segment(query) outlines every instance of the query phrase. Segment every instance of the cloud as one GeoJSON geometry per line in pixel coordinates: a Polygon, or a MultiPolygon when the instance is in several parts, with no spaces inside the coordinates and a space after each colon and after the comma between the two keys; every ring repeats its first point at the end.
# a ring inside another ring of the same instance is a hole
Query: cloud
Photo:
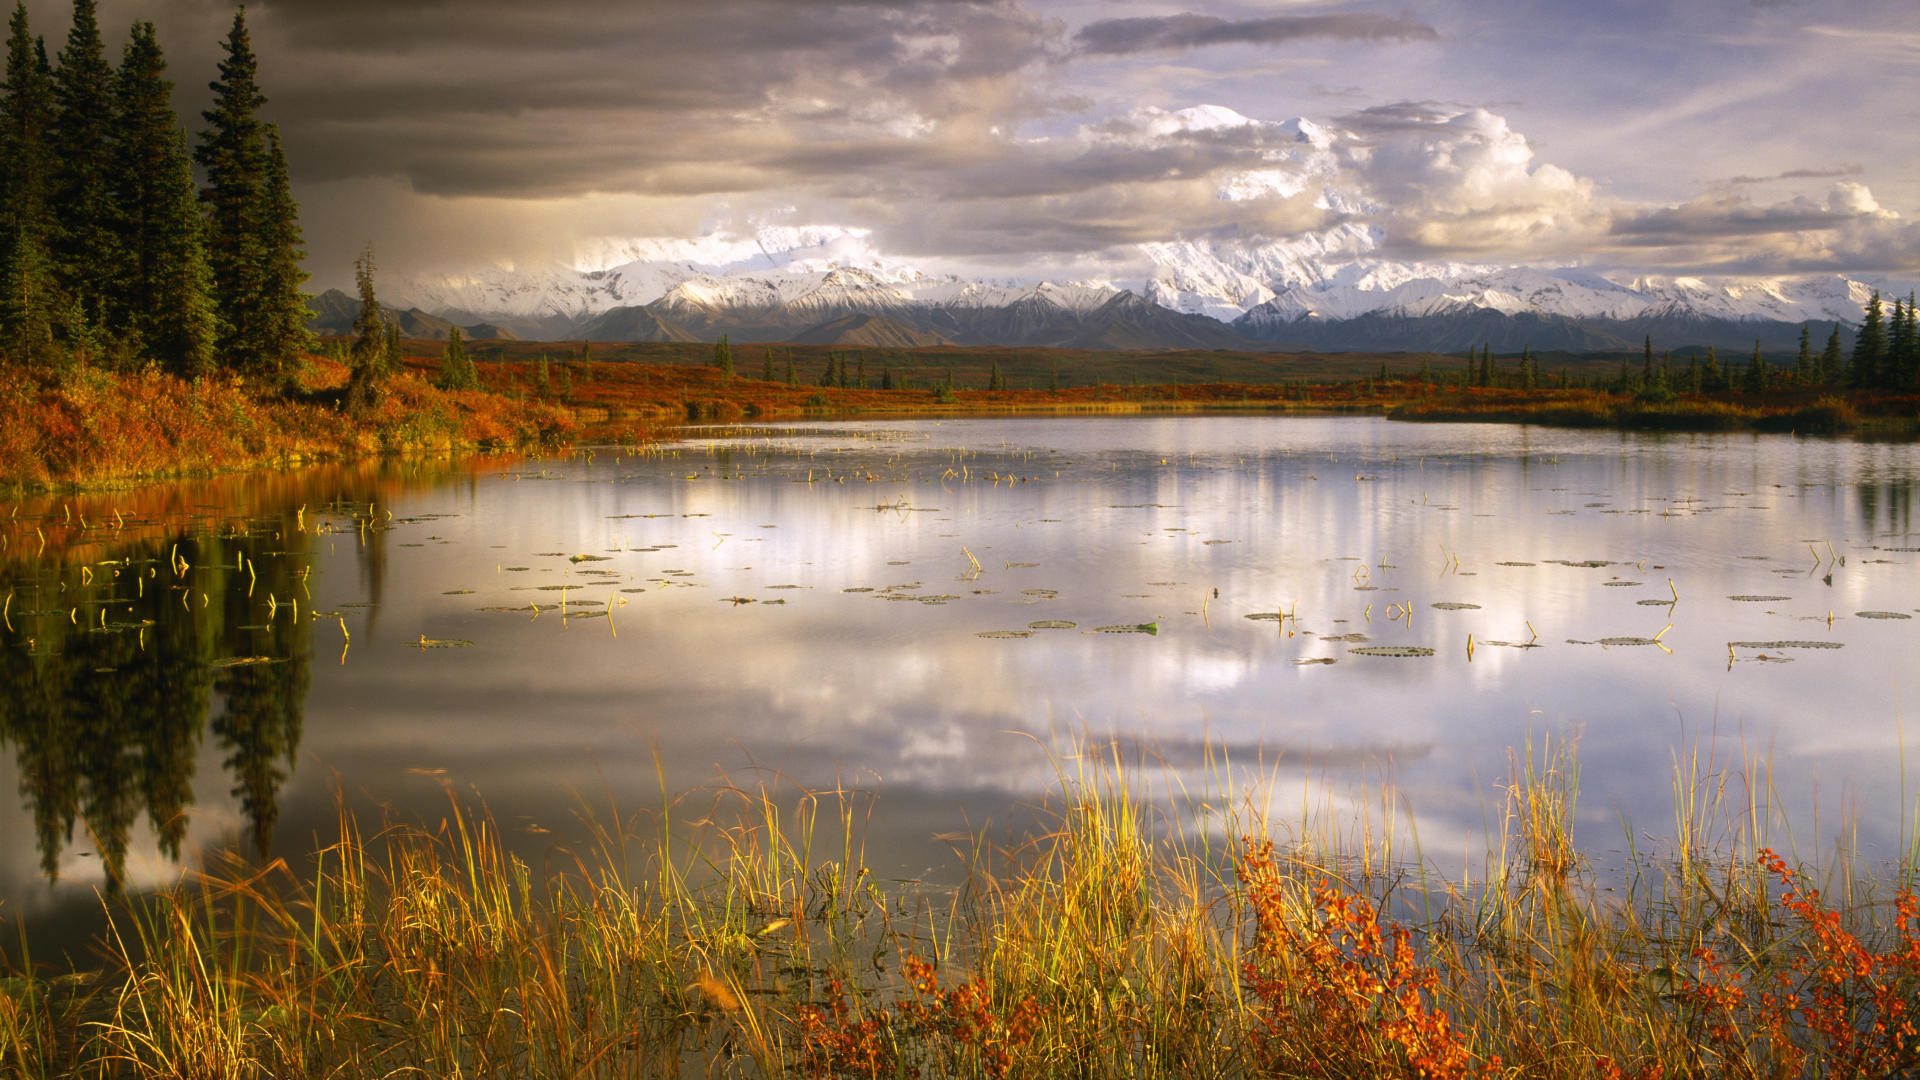
{"type": "Polygon", "coordinates": [[[1763,205],[1736,193],[1714,193],[1676,206],[1624,209],[1614,218],[1607,241],[1626,258],[1723,273],[1769,273],[1907,271],[1920,264],[1920,225],[1882,207],[1867,186],[1850,180],[1833,184],[1822,201],[1803,196],[1763,205]]]}
{"type": "Polygon", "coordinates": [[[1345,12],[1232,20],[1189,12],[1177,15],[1104,19],[1084,25],[1073,37],[1077,55],[1116,56],[1148,52],[1177,51],[1206,46],[1231,44],[1269,46],[1310,39],[1385,41],[1437,41],[1440,35],[1432,26],[1407,16],[1390,17],[1367,12],[1345,12]]]}
{"type": "Polygon", "coordinates": [[[1861,163],[1850,163],[1842,166],[1823,169],[1808,168],[1792,169],[1768,176],[1749,176],[1743,175],[1730,178],[1727,183],[1735,185],[1750,185],[1767,183],[1791,179],[1826,179],[1861,175],[1866,171],[1861,163]]]}

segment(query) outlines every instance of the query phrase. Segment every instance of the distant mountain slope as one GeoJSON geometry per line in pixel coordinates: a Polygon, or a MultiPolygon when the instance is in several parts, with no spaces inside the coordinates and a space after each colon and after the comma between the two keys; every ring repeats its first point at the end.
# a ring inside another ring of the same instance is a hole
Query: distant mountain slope
{"type": "Polygon", "coordinates": [[[693,334],[672,324],[645,307],[623,307],[613,309],[591,319],[574,334],[569,336],[588,341],[691,342],[701,340],[693,334]]]}
{"type": "MultiPolygon", "coordinates": [[[[501,327],[477,320],[469,325],[462,325],[452,320],[415,308],[402,309],[391,305],[381,304],[382,318],[398,326],[402,337],[414,339],[447,340],[454,325],[459,325],[463,336],[469,340],[519,340],[519,336],[501,327]]],[[[351,335],[360,307],[360,301],[338,289],[330,289],[311,299],[308,306],[315,316],[308,322],[309,330],[322,335],[351,335]]]]}
{"type": "Polygon", "coordinates": [[[794,343],[881,348],[910,348],[954,344],[936,333],[915,328],[886,316],[863,313],[853,313],[821,323],[792,338],[794,343]]]}

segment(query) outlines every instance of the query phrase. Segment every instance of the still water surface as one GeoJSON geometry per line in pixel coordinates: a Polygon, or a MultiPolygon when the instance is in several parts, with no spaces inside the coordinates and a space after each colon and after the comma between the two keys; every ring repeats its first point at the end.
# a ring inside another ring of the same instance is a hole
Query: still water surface
{"type": "Polygon", "coordinates": [[[621,811],[718,777],[880,789],[870,854],[880,872],[941,882],[963,873],[942,834],[1001,823],[1056,782],[1046,748],[1117,736],[1154,752],[1159,783],[1259,771],[1277,818],[1379,816],[1383,787],[1426,860],[1462,868],[1497,823],[1510,750],[1578,739],[1581,841],[1598,852],[1673,834],[1675,760],[1769,763],[1777,834],[1804,852],[1857,842],[1869,858],[1891,858],[1910,831],[1916,784],[1904,779],[1902,726],[1920,686],[1920,542],[1912,518],[1916,446],[1775,436],[1588,433],[1499,426],[1403,425],[1372,418],[1180,417],[861,422],[699,429],[661,451],[587,451],[556,459],[372,466],[250,476],[143,493],[3,506],[5,626],[0,636],[0,916],[47,916],[113,879],[149,887],[220,848],[297,856],[330,839],[337,798],[431,821],[445,780],[479,795],[530,846],[569,836],[582,803],[621,811]]]}

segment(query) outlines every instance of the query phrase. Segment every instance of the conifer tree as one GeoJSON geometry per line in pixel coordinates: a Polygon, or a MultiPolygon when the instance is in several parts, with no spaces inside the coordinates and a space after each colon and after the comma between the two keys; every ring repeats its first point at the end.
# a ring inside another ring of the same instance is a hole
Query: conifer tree
{"type": "Polygon", "coordinates": [[[1700,377],[1701,389],[1710,392],[1718,392],[1728,387],[1714,346],[1708,345],[1705,360],[1703,364],[1700,377]]]}
{"type": "Polygon", "coordinates": [[[1477,380],[1477,386],[1488,387],[1494,385],[1496,376],[1492,356],[1490,342],[1483,349],[1477,380]]]}
{"type": "Polygon", "coordinates": [[[1839,381],[1843,372],[1843,364],[1840,325],[1837,321],[1823,351],[1818,364],[1819,380],[1824,385],[1833,385],[1839,381]]]}
{"type": "Polygon", "coordinates": [[[373,250],[370,243],[356,260],[355,275],[360,302],[353,324],[354,339],[349,358],[350,373],[345,396],[347,410],[357,414],[365,413],[376,406],[384,390],[385,374],[384,357],[387,345],[387,330],[375,292],[373,250]]]}
{"type": "Polygon", "coordinates": [[[1762,354],[1761,342],[1756,339],[1754,352],[1747,365],[1741,388],[1746,393],[1763,393],[1767,389],[1769,381],[1768,370],[1762,354]]]}
{"type": "Polygon", "coordinates": [[[730,344],[728,336],[723,334],[715,344],[713,352],[713,366],[719,370],[723,382],[729,381],[733,378],[734,371],[730,344]]]}
{"type": "Polygon", "coordinates": [[[0,85],[0,349],[14,361],[40,367],[52,366],[60,358],[53,337],[54,315],[58,302],[49,247],[52,229],[49,186],[52,167],[47,140],[53,109],[51,78],[43,47],[31,34],[24,2],[18,2],[9,22],[5,83],[0,85]]]}
{"type": "Polygon", "coordinates": [[[1698,394],[1704,389],[1704,381],[1697,357],[1689,357],[1686,381],[1689,391],[1698,394]]]}
{"type": "Polygon", "coordinates": [[[774,371],[773,350],[769,346],[765,352],[764,362],[763,360],[762,380],[768,382],[774,381],[774,371]]]}
{"type": "Polygon", "coordinates": [[[465,352],[463,337],[460,326],[450,327],[447,345],[443,351],[440,370],[434,383],[443,389],[454,390],[474,390],[479,388],[477,370],[472,360],[465,352]]]}
{"type": "Polygon", "coordinates": [[[1050,360],[1049,387],[1049,392],[1058,392],[1060,389],[1057,364],[1057,360],[1050,360]]]}
{"type": "Polygon", "coordinates": [[[1886,367],[1888,374],[1885,384],[1894,389],[1908,389],[1914,385],[1915,337],[1915,313],[1912,305],[1897,298],[1891,322],[1886,367]]]}
{"type": "Polygon", "coordinates": [[[308,277],[301,265],[306,255],[302,231],[298,222],[298,208],[292,196],[289,173],[276,125],[265,124],[268,168],[264,186],[266,228],[263,273],[263,301],[267,307],[265,327],[268,336],[262,343],[264,373],[273,381],[288,382],[298,370],[304,354],[312,348],[313,339],[307,323],[314,315],[306,306],[310,297],[301,288],[308,277]]]}
{"type": "Polygon", "coordinates": [[[266,100],[256,83],[257,64],[246,29],[243,10],[237,12],[218,69],[220,77],[208,85],[215,95],[213,107],[202,114],[210,127],[202,132],[194,156],[205,172],[206,186],[200,193],[207,217],[207,253],[222,330],[217,349],[223,362],[246,374],[272,376],[279,356],[273,342],[278,321],[267,304],[269,252],[273,241],[269,213],[268,177],[272,166],[265,128],[256,114],[266,100]]]}
{"type": "Polygon", "coordinates": [[[1667,349],[1662,352],[1661,363],[1657,371],[1657,381],[1656,388],[1663,391],[1670,390],[1672,385],[1671,350],[1667,349]]]}
{"type": "Polygon", "coordinates": [[[856,385],[858,389],[865,390],[867,385],[864,363],[864,353],[859,353],[856,359],[856,385]]]}
{"type": "Polygon", "coordinates": [[[211,369],[217,327],[197,199],[185,139],[171,105],[172,83],[164,77],[166,65],[150,22],[134,24],[118,77],[116,137],[112,168],[118,213],[117,265],[99,268],[107,287],[107,329],[121,337],[131,351],[141,351],[177,375],[191,379],[211,369]]]}
{"type": "Polygon", "coordinates": [[[795,375],[791,353],[787,352],[785,356],[784,382],[791,387],[795,382],[795,375]]]}
{"type": "Polygon", "coordinates": [[[1003,378],[999,364],[996,359],[991,362],[988,387],[989,391],[997,391],[1005,389],[1003,378]]]}
{"type": "Polygon", "coordinates": [[[1815,371],[1810,342],[1810,323],[1803,323],[1795,365],[1795,379],[1802,385],[1809,385],[1814,381],[1815,371]]]}
{"type": "Polygon", "coordinates": [[[118,215],[112,186],[115,100],[115,74],[106,59],[96,17],[95,0],[74,0],[72,23],[53,78],[54,113],[48,139],[53,165],[49,181],[53,229],[51,246],[56,281],[77,324],[62,328],[71,346],[77,346],[86,360],[88,329],[106,325],[106,285],[121,259],[115,222],[118,215]]]}
{"type": "Polygon", "coordinates": [[[883,359],[880,383],[880,389],[883,391],[890,391],[896,388],[889,363],[883,359]]]}
{"type": "Polygon", "coordinates": [[[386,322],[384,342],[380,362],[383,375],[390,377],[399,373],[404,369],[404,353],[402,348],[400,328],[397,321],[390,320],[386,322]]]}
{"type": "Polygon", "coordinates": [[[1430,362],[1428,358],[1423,357],[1421,363],[1418,373],[1418,381],[1423,387],[1432,383],[1432,372],[1430,362]]]}
{"type": "Polygon", "coordinates": [[[1886,350],[1886,335],[1881,297],[1878,290],[1874,290],[1864,310],[1863,324],[1857,334],[1850,360],[1849,383],[1856,388],[1875,388],[1883,385],[1883,366],[1886,350]]]}
{"type": "Polygon", "coordinates": [[[836,366],[838,362],[837,354],[830,351],[827,356],[826,366],[820,380],[819,385],[824,388],[834,387],[836,383],[836,366]]]}
{"type": "Polygon", "coordinates": [[[1644,355],[1641,385],[1643,389],[1652,387],[1655,381],[1654,364],[1654,354],[1651,344],[1651,338],[1650,333],[1645,336],[1644,345],[1644,355]]]}

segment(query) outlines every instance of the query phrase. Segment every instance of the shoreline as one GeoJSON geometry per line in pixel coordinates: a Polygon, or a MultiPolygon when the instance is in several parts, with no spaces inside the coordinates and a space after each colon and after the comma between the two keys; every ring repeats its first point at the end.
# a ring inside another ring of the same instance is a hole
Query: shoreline
{"type": "Polygon", "coordinates": [[[435,360],[412,356],[372,414],[351,418],[336,404],[347,373],[339,363],[315,358],[294,393],[264,394],[235,378],[185,381],[155,372],[113,373],[83,367],[46,375],[0,370],[0,401],[20,420],[0,430],[0,486],[16,497],[122,489],[165,481],[387,456],[561,449],[580,441],[649,442],[687,424],[785,420],[1130,415],[1379,415],[1395,421],[1515,424],[1617,430],[1909,436],[1920,432],[1920,394],[1861,394],[1793,388],[1763,394],[1667,395],[1655,400],[1604,391],[1442,387],[1401,377],[1332,383],[1186,383],[1078,386],[1058,390],[870,389],[812,386],[727,375],[711,367],[615,362],[562,365],[559,388],[548,382],[546,364],[482,364],[480,390],[441,390],[430,382],[435,360]]]}

